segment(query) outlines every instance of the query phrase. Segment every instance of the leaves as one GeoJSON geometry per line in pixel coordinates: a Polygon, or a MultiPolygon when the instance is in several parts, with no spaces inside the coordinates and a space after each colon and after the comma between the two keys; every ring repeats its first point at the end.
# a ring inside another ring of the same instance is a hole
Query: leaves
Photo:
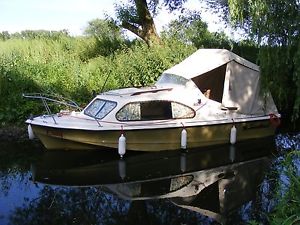
{"type": "Polygon", "coordinates": [[[264,80],[264,86],[271,89],[277,103],[280,107],[280,111],[285,111],[291,115],[292,120],[296,121],[299,117],[300,109],[300,75],[299,71],[300,51],[300,5],[299,1],[291,0],[264,0],[260,1],[250,0],[229,0],[228,3],[230,10],[231,21],[244,28],[257,42],[260,47],[259,60],[264,80]]]}
{"type": "Polygon", "coordinates": [[[100,55],[105,56],[111,55],[112,54],[118,49],[122,48],[126,41],[122,33],[120,28],[116,25],[114,21],[109,19],[103,20],[99,19],[95,19],[95,20],[90,21],[88,26],[85,30],[85,34],[87,35],[95,38],[95,41],[93,47],[93,53],[90,52],[90,57],[95,57],[100,55]]]}
{"type": "MultiPolygon", "coordinates": [[[[28,93],[37,92],[51,94],[57,94],[72,99],[81,104],[85,104],[90,101],[93,96],[93,92],[100,93],[98,92],[122,87],[135,86],[145,86],[153,84],[158,76],[166,69],[173,65],[192,53],[196,49],[192,46],[186,46],[178,41],[166,42],[164,46],[155,46],[151,48],[140,42],[133,42],[131,48],[125,45],[118,48],[105,57],[100,54],[90,54],[90,51],[98,52],[97,47],[89,44],[93,43],[90,37],[82,38],[73,38],[69,37],[56,40],[46,39],[22,39],[14,38],[4,41],[0,41],[1,54],[0,55],[0,100],[6,104],[0,104],[0,122],[13,122],[17,121],[21,123],[31,114],[38,114],[43,113],[42,104],[26,100],[22,98],[22,93],[28,93]],[[104,85],[106,79],[109,81],[104,85]]],[[[102,43],[101,47],[109,49],[110,47],[102,43]]]]}
{"type": "Polygon", "coordinates": [[[162,36],[166,38],[171,38],[179,40],[186,44],[193,44],[197,48],[221,48],[232,49],[233,45],[232,41],[223,33],[209,32],[207,23],[203,22],[201,17],[201,13],[197,11],[186,11],[186,15],[180,15],[178,19],[171,21],[168,26],[163,32],[162,36]]]}

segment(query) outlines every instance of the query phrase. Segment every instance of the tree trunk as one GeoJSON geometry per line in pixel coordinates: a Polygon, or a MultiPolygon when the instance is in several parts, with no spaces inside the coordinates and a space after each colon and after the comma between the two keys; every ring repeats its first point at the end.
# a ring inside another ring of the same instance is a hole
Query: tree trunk
{"type": "Polygon", "coordinates": [[[152,16],[149,10],[146,0],[135,0],[136,9],[137,11],[138,19],[139,20],[134,23],[129,22],[131,21],[123,21],[122,23],[122,27],[132,32],[138,36],[146,42],[149,47],[155,43],[160,43],[160,38],[157,33],[155,24],[152,16]]]}

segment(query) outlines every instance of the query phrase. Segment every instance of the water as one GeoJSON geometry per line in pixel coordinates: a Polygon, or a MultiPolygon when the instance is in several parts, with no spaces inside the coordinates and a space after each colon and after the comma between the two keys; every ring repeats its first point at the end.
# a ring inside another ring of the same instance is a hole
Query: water
{"type": "MultiPolygon", "coordinates": [[[[296,135],[279,135],[275,139],[268,139],[239,143],[234,146],[226,145],[186,151],[173,151],[157,153],[133,153],[127,152],[123,160],[119,159],[118,153],[105,150],[96,152],[82,151],[45,151],[39,144],[30,142],[22,143],[1,143],[0,158],[0,181],[1,185],[0,202],[0,224],[140,224],[245,224],[253,220],[259,221],[263,223],[267,220],[266,215],[276,204],[275,192],[277,181],[288,184],[288,178],[284,173],[280,162],[290,150],[300,150],[300,134],[296,135]]],[[[293,164],[297,167],[298,175],[300,170],[299,158],[295,158],[293,164]]]]}

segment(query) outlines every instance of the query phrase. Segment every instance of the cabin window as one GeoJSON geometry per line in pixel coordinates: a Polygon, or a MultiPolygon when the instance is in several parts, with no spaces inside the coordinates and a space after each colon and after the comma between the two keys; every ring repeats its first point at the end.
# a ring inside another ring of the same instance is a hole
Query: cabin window
{"type": "Polygon", "coordinates": [[[141,120],[141,115],[140,104],[138,103],[130,103],[123,107],[117,114],[117,119],[123,121],[132,121],[141,120]]]}
{"type": "Polygon", "coordinates": [[[95,118],[97,119],[101,119],[103,118],[116,107],[117,103],[116,102],[99,99],[95,99],[84,111],[84,114],[95,118]]]}
{"type": "Polygon", "coordinates": [[[195,116],[194,110],[187,106],[183,105],[179,103],[167,101],[149,101],[145,102],[138,102],[130,103],[126,105],[117,113],[116,118],[121,121],[138,121],[157,120],[176,119],[187,118],[191,118],[195,116]]]}
{"type": "Polygon", "coordinates": [[[189,107],[185,106],[185,105],[174,102],[171,103],[172,109],[172,116],[174,119],[189,118],[193,118],[195,116],[195,112],[189,107]]]}
{"type": "Polygon", "coordinates": [[[181,85],[185,86],[186,84],[189,80],[183,77],[177,75],[165,73],[163,73],[159,78],[157,82],[156,83],[157,86],[161,85],[170,84],[177,85],[181,85]]]}

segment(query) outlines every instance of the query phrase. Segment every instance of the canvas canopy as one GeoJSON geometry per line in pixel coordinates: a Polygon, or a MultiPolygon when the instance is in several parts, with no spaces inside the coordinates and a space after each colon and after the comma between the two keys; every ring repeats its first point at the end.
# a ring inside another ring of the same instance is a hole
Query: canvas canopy
{"type": "Polygon", "coordinates": [[[236,107],[238,113],[258,115],[259,114],[278,113],[270,93],[266,93],[262,94],[260,90],[260,71],[257,65],[225,49],[200,49],[178,64],[165,71],[162,75],[175,75],[193,81],[203,94],[208,90],[210,93],[210,99],[220,102],[225,107],[236,107]]]}

